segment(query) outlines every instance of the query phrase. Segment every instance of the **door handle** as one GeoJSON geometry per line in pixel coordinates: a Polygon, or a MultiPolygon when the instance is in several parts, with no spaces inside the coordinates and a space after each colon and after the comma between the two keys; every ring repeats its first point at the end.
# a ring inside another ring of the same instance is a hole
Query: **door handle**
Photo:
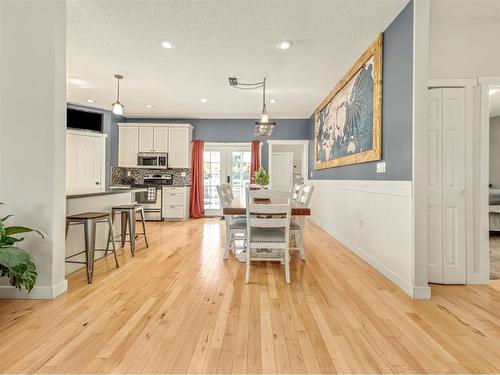
{"type": "Polygon", "coordinates": [[[231,177],[229,176],[227,176],[227,183],[228,183],[232,182],[230,181],[231,177]]]}

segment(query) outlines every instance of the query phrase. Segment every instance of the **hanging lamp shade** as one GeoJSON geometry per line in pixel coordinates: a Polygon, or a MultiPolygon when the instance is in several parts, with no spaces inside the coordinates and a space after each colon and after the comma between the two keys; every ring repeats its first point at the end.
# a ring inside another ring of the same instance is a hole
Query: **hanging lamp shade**
{"type": "Polygon", "coordinates": [[[114,78],[117,79],[117,100],[112,105],[112,112],[117,115],[123,115],[123,108],[124,108],[123,104],[121,104],[119,100],[120,98],[120,80],[123,79],[123,76],[115,73],[114,78]]]}

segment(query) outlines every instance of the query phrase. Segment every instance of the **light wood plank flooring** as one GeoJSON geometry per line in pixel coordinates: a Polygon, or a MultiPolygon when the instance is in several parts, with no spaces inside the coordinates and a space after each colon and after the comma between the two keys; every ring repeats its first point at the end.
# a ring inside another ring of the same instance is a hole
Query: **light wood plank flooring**
{"type": "Polygon", "coordinates": [[[243,283],[244,266],[233,258],[223,262],[223,220],[203,219],[180,223],[149,223],[150,248],[139,249],[135,258],[129,256],[128,248],[120,250],[121,267],[115,271],[112,257],[98,262],[93,284],[87,286],[83,270],[69,276],[69,292],[53,301],[0,300],[0,372],[75,373],[186,373],[346,373],[403,373],[500,372],[500,283],[494,282],[489,286],[432,286],[433,298],[427,301],[413,301],[372,268],[311,222],[307,224],[305,240],[308,261],[302,262],[294,253],[291,285],[286,285],[281,265],[264,263],[252,265],[251,284],[243,283]]]}

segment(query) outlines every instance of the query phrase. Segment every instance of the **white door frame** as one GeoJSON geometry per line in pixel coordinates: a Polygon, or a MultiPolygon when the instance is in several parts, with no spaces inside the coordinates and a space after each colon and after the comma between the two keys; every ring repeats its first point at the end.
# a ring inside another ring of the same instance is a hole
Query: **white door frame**
{"type": "Polygon", "coordinates": [[[466,188],[465,199],[465,208],[466,252],[466,284],[473,283],[471,278],[473,274],[473,262],[470,261],[474,256],[475,240],[474,219],[475,215],[471,214],[474,212],[474,192],[475,188],[474,183],[474,125],[474,91],[477,84],[477,79],[428,79],[428,89],[433,88],[458,87],[465,88],[465,126],[466,168],[465,172],[466,176],[465,183],[466,188]]]}
{"type": "Polygon", "coordinates": [[[268,140],[268,172],[270,177],[272,170],[272,151],[273,145],[303,145],[303,152],[301,173],[305,182],[308,178],[308,162],[309,140],[268,140]]]}
{"type": "Polygon", "coordinates": [[[488,190],[489,179],[489,85],[500,85],[500,76],[481,76],[478,78],[479,88],[478,92],[479,100],[479,106],[478,110],[479,118],[479,138],[477,142],[479,153],[479,178],[476,183],[478,194],[477,196],[478,202],[474,217],[478,224],[478,233],[477,239],[478,249],[471,260],[473,268],[471,283],[478,283],[485,284],[489,283],[489,188],[488,190]]]}

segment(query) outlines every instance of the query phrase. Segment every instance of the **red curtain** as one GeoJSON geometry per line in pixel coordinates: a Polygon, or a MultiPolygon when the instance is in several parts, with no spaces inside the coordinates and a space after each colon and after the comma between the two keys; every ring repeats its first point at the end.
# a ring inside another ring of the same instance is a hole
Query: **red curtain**
{"type": "Polygon", "coordinates": [[[204,163],[203,158],[204,146],[204,142],[199,140],[193,140],[192,151],[192,181],[190,193],[190,218],[200,218],[204,217],[204,182],[203,169],[204,163]]]}
{"type": "Polygon", "coordinates": [[[253,176],[256,170],[257,171],[260,167],[260,141],[255,140],[251,142],[251,159],[250,176],[252,182],[253,180],[253,176]]]}

